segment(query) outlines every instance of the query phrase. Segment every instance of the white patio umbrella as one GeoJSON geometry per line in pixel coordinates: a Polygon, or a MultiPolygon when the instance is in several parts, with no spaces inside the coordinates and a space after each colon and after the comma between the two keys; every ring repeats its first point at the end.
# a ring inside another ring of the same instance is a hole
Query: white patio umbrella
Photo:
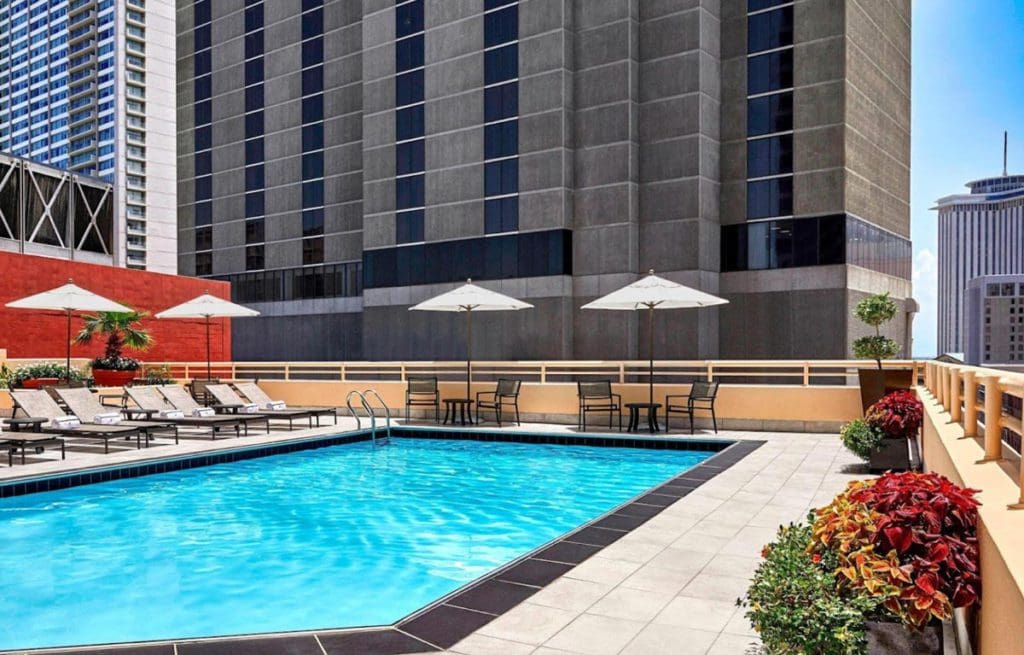
{"type": "Polygon", "coordinates": [[[649,402],[653,405],[654,345],[654,309],[672,309],[695,308],[726,304],[727,300],[671,281],[657,276],[652,269],[646,277],[589,303],[583,305],[582,309],[628,310],[648,309],[649,373],[649,402]]]}
{"type": "Polygon", "coordinates": [[[134,310],[77,286],[69,279],[67,284],[48,291],[43,292],[7,303],[5,307],[24,309],[47,310],[55,310],[65,312],[67,319],[67,340],[66,361],[67,379],[70,380],[71,336],[71,316],[74,311],[115,312],[128,313],[134,310]]]}
{"type": "Polygon", "coordinates": [[[212,379],[211,372],[210,337],[210,318],[230,318],[259,316],[259,312],[206,293],[191,300],[163,311],[156,314],[156,318],[177,318],[181,319],[192,318],[205,319],[206,333],[207,379],[212,379]]]}
{"type": "Polygon", "coordinates": [[[471,351],[472,317],[473,312],[486,311],[514,311],[533,307],[533,305],[473,284],[470,278],[467,283],[455,289],[424,301],[410,308],[411,311],[466,312],[466,367],[467,373],[466,398],[470,400],[471,378],[471,351]]]}

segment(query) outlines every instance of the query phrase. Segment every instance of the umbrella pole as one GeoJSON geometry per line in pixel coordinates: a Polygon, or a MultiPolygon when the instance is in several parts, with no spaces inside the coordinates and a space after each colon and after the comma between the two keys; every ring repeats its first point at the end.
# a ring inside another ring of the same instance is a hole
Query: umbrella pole
{"type": "Polygon", "coordinates": [[[212,380],[211,371],[211,360],[210,337],[210,316],[205,316],[206,328],[206,344],[207,366],[207,381],[212,380]]]}
{"type": "Polygon", "coordinates": [[[66,380],[69,384],[71,380],[70,370],[71,348],[71,309],[66,309],[66,330],[67,336],[66,359],[66,380]]]}
{"type": "Polygon", "coordinates": [[[471,352],[472,330],[472,325],[471,310],[467,309],[466,313],[467,317],[466,337],[467,341],[466,346],[466,355],[467,359],[466,364],[467,375],[466,390],[466,396],[467,400],[471,398],[471,352]]]}
{"type": "Polygon", "coordinates": [[[649,316],[648,337],[649,345],[649,403],[653,405],[654,365],[653,351],[654,343],[654,305],[648,306],[649,316]]]}

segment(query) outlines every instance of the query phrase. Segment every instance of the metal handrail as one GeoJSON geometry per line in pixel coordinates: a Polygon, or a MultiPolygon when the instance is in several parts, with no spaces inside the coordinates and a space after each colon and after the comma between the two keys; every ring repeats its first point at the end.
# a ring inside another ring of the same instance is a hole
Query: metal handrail
{"type": "Polygon", "coordinates": [[[371,422],[371,440],[374,446],[376,446],[376,416],[372,408],[363,393],[356,390],[351,390],[346,397],[346,405],[353,417],[357,422],[357,430],[361,429],[361,422],[359,417],[355,410],[352,406],[351,401],[353,395],[358,397],[362,406],[370,418],[371,422]]]}
{"type": "Polygon", "coordinates": [[[391,437],[391,430],[392,416],[389,407],[377,391],[371,388],[372,389],[366,389],[362,394],[364,398],[367,396],[371,395],[377,399],[380,403],[385,412],[386,418],[386,440],[389,444],[391,437]]]}

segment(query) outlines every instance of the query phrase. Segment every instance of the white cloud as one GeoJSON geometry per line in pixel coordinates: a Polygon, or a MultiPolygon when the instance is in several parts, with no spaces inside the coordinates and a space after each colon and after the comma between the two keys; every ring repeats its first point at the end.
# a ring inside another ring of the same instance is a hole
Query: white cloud
{"type": "Polygon", "coordinates": [[[913,293],[920,306],[920,311],[914,321],[914,356],[934,356],[937,352],[937,292],[938,264],[936,255],[929,248],[923,248],[915,254],[913,262],[913,293]]]}

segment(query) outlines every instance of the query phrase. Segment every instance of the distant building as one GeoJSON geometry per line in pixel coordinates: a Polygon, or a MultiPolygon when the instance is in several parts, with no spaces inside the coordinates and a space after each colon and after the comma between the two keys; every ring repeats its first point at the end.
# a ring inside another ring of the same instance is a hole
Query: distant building
{"type": "Polygon", "coordinates": [[[1005,175],[967,183],[970,193],[947,196],[938,200],[935,208],[938,212],[938,352],[968,352],[967,334],[969,321],[974,319],[965,306],[965,293],[970,281],[981,276],[1024,274],[1024,175],[1005,175]]]}
{"type": "Polygon", "coordinates": [[[602,317],[579,306],[651,270],[731,300],[723,308],[659,314],[658,353],[670,358],[844,358],[863,329],[851,316],[852,307],[867,294],[887,291],[903,305],[891,332],[908,350],[911,314],[910,147],[911,1],[688,0],[466,0],[178,0],[179,264],[181,273],[231,280],[236,300],[255,306],[263,315],[234,325],[235,354],[244,359],[409,359],[462,357],[463,337],[448,316],[409,314],[408,306],[472,276],[536,306],[515,316],[484,318],[475,352],[486,358],[547,359],[638,357],[646,351],[638,316],[625,312],[602,317]]]}
{"type": "MultiPolygon", "coordinates": [[[[177,196],[175,182],[176,117],[174,104],[175,82],[175,16],[173,0],[22,0],[0,3],[0,151],[79,175],[101,179],[114,185],[112,238],[104,244],[115,265],[172,273],[176,271],[177,196]]],[[[41,236],[28,233],[26,243],[39,242],[41,236]]],[[[26,194],[35,202],[31,186],[24,187],[26,194]]],[[[41,237],[53,241],[61,234],[41,237]]],[[[76,247],[61,242],[60,247],[76,247]]]]}
{"type": "Polygon", "coordinates": [[[971,279],[967,284],[965,307],[965,360],[968,365],[1001,366],[1018,366],[1024,363],[1024,275],[987,275],[971,279]]]}

